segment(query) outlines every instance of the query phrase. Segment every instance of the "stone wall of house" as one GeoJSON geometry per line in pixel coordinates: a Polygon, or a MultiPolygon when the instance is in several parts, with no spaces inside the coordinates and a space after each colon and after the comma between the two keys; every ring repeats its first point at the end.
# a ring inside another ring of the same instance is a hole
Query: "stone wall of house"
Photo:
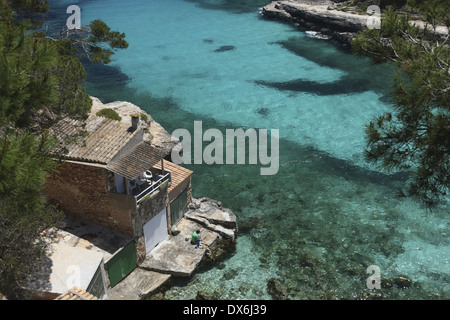
{"type": "Polygon", "coordinates": [[[130,216],[132,212],[136,210],[136,203],[134,197],[108,192],[108,171],[103,166],[94,164],[67,161],[59,167],[57,171],[49,177],[45,186],[44,190],[50,202],[58,204],[59,208],[66,213],[74,216],[85,221],[92,222],[121,232],[129,236],[133,236],[130,216]]]}
{"type": "Polygon", "coordinates": [[[169,193],[169,204],[167,208],[168,224],[168,229],[169,233],[171,233],[173,224],[171,220],[172,217],[171,212],[171,208],[170,203],[172,203],[180,194],[186,190],[187,206],[192,202],[192,192],[191,177],[187,178],[182,184],[180,184],[169,193]]]}
{"type": "Polygon", "coordinates": [[[189,181],[187,189],[187,203],[188,205],[193,202],[192,193],[192,188],[191,179],[189,179],[189,181]]]}
{"type": "Polygon", "coordinates": [[[132,226],[134,233],[137,260],[138,264],[143,262],[145,258],[146,254],[145,242],[144,233],[144,225],[148,222],[164,209],[168,206],[169,201],[168,198],[167,185],[162,187],[157,191],[153,193],[142,201],[137,208],[134,213],[131,214],[131,218],[132,226]]]}

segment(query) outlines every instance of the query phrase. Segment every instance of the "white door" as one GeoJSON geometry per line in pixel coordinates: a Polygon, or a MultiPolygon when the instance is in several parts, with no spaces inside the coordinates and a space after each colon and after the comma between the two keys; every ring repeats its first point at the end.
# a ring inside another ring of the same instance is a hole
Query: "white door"
{"type": "Polygon", "coordinates": [[[167,224],[166,209],[164,209],[152,219],[144,225],[144,234],[146,250],[146,255],[162,240],[167,236],[168,232],[167,228],[167,224]]]}

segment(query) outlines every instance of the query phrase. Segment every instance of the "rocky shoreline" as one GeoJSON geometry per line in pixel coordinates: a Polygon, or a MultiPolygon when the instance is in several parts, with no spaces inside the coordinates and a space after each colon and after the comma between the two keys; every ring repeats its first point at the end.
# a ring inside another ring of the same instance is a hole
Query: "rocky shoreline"
{"type": "Polygon", "coordinates": [[[335,40],[342,45],[348,45],[358,31],[367,25],[367,22],[370,17],[369,15],[356,14],[355,12],[347,12],[336,10],[336,3],[330,0],[308,1],[297,0],[295,1],[274,1],[262,8],[262,14],[265,18],[280,20],[291,24],[301,29],[318,32],[319,36],[335,40]]]}
{"type": "MultiPolygon", "coordinates": [[[[286,1],[273,1],[262,8],[262,15],[269,19],[274,19],[286,22],[295,26],[303,31],[312,31],[317,32],[317,37],[332,39],[344,46],[348,46],[358,31],[362,30],[368,23],[371,16],[364,12],[355,10],[356,7],[348,7],[344,10],[338,10],[340,3],[345,2],[340,0],[290,0],[286,1]]],[[[442,37],[448,36],[449,30],[443,26],[438,26],[434,32],[442,37]]],[[[427,23],[417,20],[411,20],[410,23],[424,29],[427,23]]]]}

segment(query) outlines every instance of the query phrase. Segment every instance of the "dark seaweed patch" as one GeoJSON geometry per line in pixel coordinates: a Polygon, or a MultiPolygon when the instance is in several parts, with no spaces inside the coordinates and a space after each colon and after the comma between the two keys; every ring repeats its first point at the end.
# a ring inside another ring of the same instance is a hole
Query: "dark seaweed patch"
{"type": "Polygon", "coordinates": [[[222,52],[234,50],[237,49],[233,46],[229,45],[224,45],[226,46],[221,46],[221,47],[213,51],[216,52],[222,52]]]}

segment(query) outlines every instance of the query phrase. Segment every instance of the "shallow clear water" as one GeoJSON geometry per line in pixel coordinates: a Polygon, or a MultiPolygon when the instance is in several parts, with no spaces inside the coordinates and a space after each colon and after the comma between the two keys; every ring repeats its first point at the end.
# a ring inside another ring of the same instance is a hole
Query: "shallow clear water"
{"type": "MultiPolygon", "coordinates": [[[[450,298],[450,252],[448,206],[444,204],[437,212],[427,213],[410,199],[396,197],[396,189],[405,185],[406,174],[385,175],[363,161],[364,126],[376,115],[391,109],[388,100],[389,80],[394,68],[390,65],[372,65],[369,59],[356,57],[324,40],[315,39],[284,24],[262,19],[257,11],[262,1],[138,0],[125,2],[117,0],[72,2],[81,6],[83,23],[100,17],[112,28],[126,33],[131,47],[114,55],[116,60],[108,66],[87,64],[89,93],[105,102],[120,100],[131,101],[147,111],[170,132],[178,128],[193,130],[193,121],[203,121],[203,129],[254,128],[280,129],[280,170],[275,176],[261,176],[256,165],[189,165],[194,170],[193,191],[195,197],[210,197],[221,201],[237,215],[240,228],[236,252],[218,266],[196,274],[188,281],[181,281],[166,293],[166,299],[191,299],[201,290],[225,299],[272,299],[267,289],[268,279],[275,278],[283,280],[290,299],[311,299],[334,298],[351,299],[368,298],[366,267],[377,264],[381,269],[383,297],[391,299],[427,299],[450,298]],[[401,289],[397,280],[401,274],[412,280],[410,288],[401,289]]],[[[65,3],[60,1],[53,9],[65,15],[65,3]]],[[[61,15],[55,14],[52,18],[61,21],[61,15]]]]}

